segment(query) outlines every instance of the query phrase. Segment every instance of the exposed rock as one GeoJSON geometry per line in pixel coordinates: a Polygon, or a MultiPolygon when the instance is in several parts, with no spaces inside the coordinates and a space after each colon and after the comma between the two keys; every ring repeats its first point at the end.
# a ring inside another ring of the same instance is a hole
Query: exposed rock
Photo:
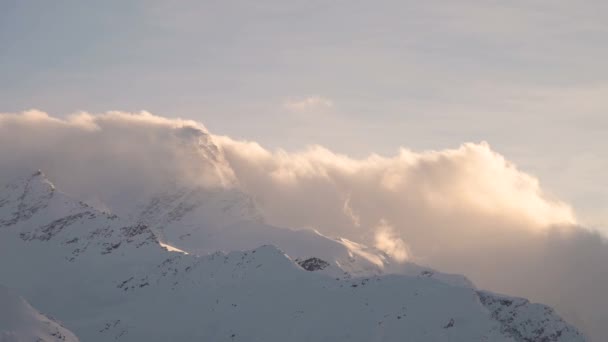
{"type": "Polygon", "coordinates": [[[331,265],[327,262],[321,259],[314,257],[312,257],[304,260],[296,260],[299,265],[304,269],[308,271],[317,271],[322,270],[331,265]]]}
{"type": "Polygon", "coordinates": [[[550,307],[540,304],[531,303],[527,300],[522,298],[517,298],[500,295],[485,291],[476,291],[482,304],[490,310],[492,317],[500,323],[501,327],[501,332],[512,337],[518,342],[526,342],[585,341],[584,337],[578,330],[561,319],[550,307]]]}

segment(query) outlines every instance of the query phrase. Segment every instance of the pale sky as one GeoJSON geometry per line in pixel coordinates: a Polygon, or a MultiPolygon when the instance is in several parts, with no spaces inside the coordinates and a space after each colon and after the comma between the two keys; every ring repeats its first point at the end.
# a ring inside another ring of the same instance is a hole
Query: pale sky
{"type": "Polygon", "coordinates": [[[257,141],[269,149],[298,150],[314,143],[356,157],[374,153],[393,155],[401,146],[415,150],[454,148],[465,142],[485,141],[523,170],[538,177],[544,189],[574,206],[581,223],[608,230],[608,82],[608,1],[170,1],[33,1],[1,0],[0,5],[0,112],[15,112],[35,108],[60,116],[78,111],[101,112],[109,110],[147,111],[164,116],[201,120],[213,133],[257,141]]]}

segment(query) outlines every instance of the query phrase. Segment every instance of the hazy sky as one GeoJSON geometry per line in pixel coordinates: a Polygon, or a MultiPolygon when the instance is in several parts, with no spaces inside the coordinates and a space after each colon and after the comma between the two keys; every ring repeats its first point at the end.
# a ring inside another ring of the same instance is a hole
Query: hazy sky
{"type": "Polygon", "coordinates": [[[373,152],[391,156],[402,146],[417,150],[456,147],[466,141],[485,141],[524,170],[539,177],[543,188],[574,205],[581,222],[594,226],[608,227],[608,78],[608,1],[152,1],[31,1],[1,0],[0,5],[0,112],[16,112],[34,107],[59,116],[82,110],[97,112],[109,110],[146,111],[165,116],[200,120],[214,133],[258,141],[266,147],[296,150],[315,143],[359,158],[373,152]]]}

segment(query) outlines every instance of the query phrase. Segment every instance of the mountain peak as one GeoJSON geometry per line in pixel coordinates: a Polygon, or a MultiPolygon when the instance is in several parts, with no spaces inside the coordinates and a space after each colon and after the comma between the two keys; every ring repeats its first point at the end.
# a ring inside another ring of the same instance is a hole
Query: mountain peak
{"type": "Polygon", "coordinates": [[[12,182],[7,185],[7,188],[12,189],[14,193],[14,191],[24,193],[22,192],[26,192],[33,191],[37,193],[45,193],[50,192],[55,190],[55,185],[50,181],[42,170],[38,168],[38,170],[26,176],[19,177],[12,182]]]}
{"type": "Polygon", "coordinates": [[[0,220],[0,226],[8,226],[14,224],[18,221],[24,219],[28,219],[35,214],[38,210],[47,206],[49,201],[55,195],[55,186],[49,181],[40,169],[30,175],[13,182],[6,186],[0,195],[0,216],[3,216],[0,220]]]}
{"type": "Polygon", "coordinates": [[[45,175],[42,170],[38,169],[38,170],[27,177],[16,182],[14,182],[12,188],[18,191],[22,199],[34,199],[40,197],[48,197],[52,196],[51,193],[55,191],[55,186],[45,175]]]}
{"type": "Polygon", "coordinates": [[[42,187],[47,189],[51,191],[55,190],[55,186],[54,185],[47,177],[44,172],[40,169],[37,170],[37,171],[32,174],[29,178],[28,183],[33,184],[40,184],[42,187]]]}

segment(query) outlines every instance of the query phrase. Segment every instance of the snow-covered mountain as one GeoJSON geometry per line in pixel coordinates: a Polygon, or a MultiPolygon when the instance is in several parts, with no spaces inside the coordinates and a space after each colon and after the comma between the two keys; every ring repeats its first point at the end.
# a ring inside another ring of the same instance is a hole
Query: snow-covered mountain
{"type": "Polygon", "coordinates": [[[1,286],[0,287],[0,342],[79,342],[78,338],[71,332],[56,321],[42,314],[30,306],[28,302],[13,291],[1,286]]]}
{"type": "Polygon", "coordinates": [[[382,252],[347,240],[329,238],[313,231],[297,231],[266,225],[248,197],[234,190],[173,189],[146,201],[132,219],[124,219],[77,201],[57,190],[40,171],[8,186],[0,191],[0,284],[16,289],[39,310],[58,318],[84,341],[196,341],[395,341],[405,339],[417,341],[585,341],[584,337],[546,306],[478,290],[462,276],[444,274],[412,264],[398,265],[382,252]],[[171,252],[161,245],[161,240],[186,252],[171,252]]]}

